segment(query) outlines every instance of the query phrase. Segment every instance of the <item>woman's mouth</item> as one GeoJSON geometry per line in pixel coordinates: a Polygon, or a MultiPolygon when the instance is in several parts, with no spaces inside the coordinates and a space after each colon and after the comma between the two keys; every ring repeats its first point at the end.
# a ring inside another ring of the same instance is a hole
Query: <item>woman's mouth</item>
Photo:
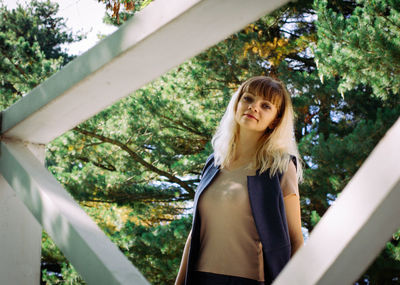
{"type": "Polygon", "coordinates": [[[255,120],[257,120],[254,116],[247,114],[245,114],[246,117],[251,118],[255,120]]]}

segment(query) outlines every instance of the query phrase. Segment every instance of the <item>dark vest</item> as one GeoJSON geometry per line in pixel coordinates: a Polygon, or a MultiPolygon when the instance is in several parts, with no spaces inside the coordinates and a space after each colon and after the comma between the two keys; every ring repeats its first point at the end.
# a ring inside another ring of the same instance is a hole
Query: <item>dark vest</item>
{"type": "MultiPolygon", "coordinates": [[[[291,247],[282,193],[280,185],[280,180],[283,173],[279,173],[270,178],[268,170],[260,175],[257,169],[256,176],[247,176],[247,182],[250,204],[257,231],[259,235],[263,250],[264,272],[265,284],[270,284],[277,276],[289,260],[291,255],[291,247]]],[[[214,156],[212,153],[208,158],[202,172],[201,179],[196,191],[194,199],[193,212],[192,237],[189,252],[186,276],[185,285],[191,285],[193,282],[193,271],[199,256],[200,242],[200,231],[201,219],[197,207],[198,201],[202,193],[210,184],[220,171],[220,167],[214,167],[214,156]]],[[[296,166],[295,157],[292,158],[296,166]]]]}

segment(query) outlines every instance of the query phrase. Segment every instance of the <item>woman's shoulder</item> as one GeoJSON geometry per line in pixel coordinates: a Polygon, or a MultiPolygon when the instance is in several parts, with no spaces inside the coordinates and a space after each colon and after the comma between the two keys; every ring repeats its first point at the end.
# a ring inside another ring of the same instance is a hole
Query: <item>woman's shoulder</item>
{"type": "Polygon", "coordinates": [[[293,193],[299,196],[299,193],[297,180],[297,175],[296,170],[297,172],[296,165],[296,158],[294,155],[294,160],[291,156],[292,159],[289,162],[287,170],[286,170],[282,176],[280,183],[281,189],[282,189],[282,193],[284,197],[288,196],[293,193]]]}
{"type": "Polygon", "coordinates": [[[282,168],[277,171],[277,176],[278,174],[279,181],[281,181],[283,176],[286,174],[289,169],[289,168],[293,167],[295,170],[296,173],[297,171],[297,162],[298,160],[296,156],[289,153],[283,154],[282,161],[287,161],[283,163],[286,166],[281,166],[284,168],[282,168]]]}

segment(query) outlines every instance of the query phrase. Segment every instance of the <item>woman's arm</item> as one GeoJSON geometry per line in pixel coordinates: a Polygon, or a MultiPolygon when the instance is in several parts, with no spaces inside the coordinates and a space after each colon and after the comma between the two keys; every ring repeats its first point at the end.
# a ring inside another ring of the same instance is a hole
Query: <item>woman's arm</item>
{"type": "Polygon", "coordinates": [[[297,179],[296,170],[294,163],[291,160],[287,170],[284,174],[281,181],[281,188],[283,193],[287,221],[291,243],[292,251],[292,257],[298,249],[304,244],[304,241],[301,228],[301,216],[299,194],[297,179]]]}
{"type": "Polygon", "coordinates": [[[184,283],[186,274],[188,257],[190,244],[191,240],[191,235],[192,231],[190,231],[185,245],[181,262],[180,267],[175,283],[175,285],[183,285],[184,283]]]}

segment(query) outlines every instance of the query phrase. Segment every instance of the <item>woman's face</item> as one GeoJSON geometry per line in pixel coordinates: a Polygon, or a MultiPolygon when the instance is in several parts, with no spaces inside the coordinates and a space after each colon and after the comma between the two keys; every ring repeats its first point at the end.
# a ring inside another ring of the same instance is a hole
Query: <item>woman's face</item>
{"type": "Polygon", "coordinates": [[[249,92],[245,91],[242,96],[238,103],[236,112],[235,117],[235,121],[239,124],[241,128],[246,128],[246,129],[260,132],[264,132],[268,127],[273,128],[275,123],[274,121],[277,115],[277,110],[276,106],[262,97],[261,96],[257,96],[249,92]]]}

